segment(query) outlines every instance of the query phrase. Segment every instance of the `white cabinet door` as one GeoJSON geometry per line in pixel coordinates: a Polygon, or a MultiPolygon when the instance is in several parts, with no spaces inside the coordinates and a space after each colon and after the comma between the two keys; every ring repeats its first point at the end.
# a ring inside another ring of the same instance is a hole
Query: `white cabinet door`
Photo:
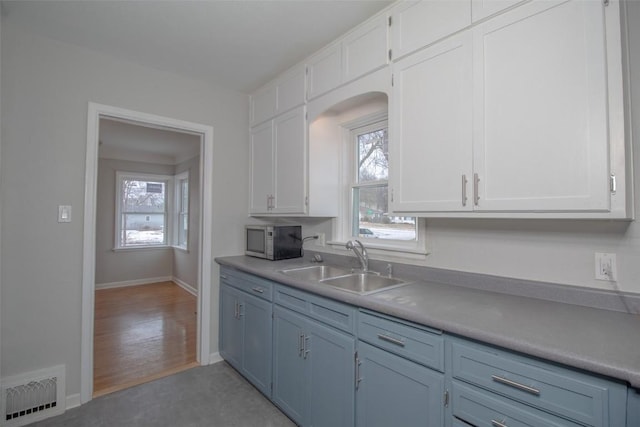
{"type": "Polygon", "coordinates": [[[332,90],[341,84],[342,63],[341,48],[341,43],[336,43],[329,46],[316,54],[309,59],[307,64],[308,74],[307,98],[310,99],[332,90]]]}
{"type": "Polygon", "coordinates": [[[392,208],[394,212],[445,211],[458,211],[471,210],[470,187],[472,169],[472,33],[464,32],[432,47],[412,55],[394,64],[393,110],[391,115],[394,125],[391,130],[392,150],[391,165],[393,195],[392,208]]]}
{"type": "Polygon", "coordinates": [[[474,166],[479,178],[479,202],[475,210],[488,211],[568,212],[573,211],[608,211],[610,203],[606,57],[603,2],[597,1],[543,1],[529,3],[486,22],[474,28],[474,166]]]}
{"type": "Polygon", "coordinates": [[[275,164],[273,170],[275,187],[273,208],[270,213],[293,214],[304,214],[306,209],[306,135],[305,110],[303,106],[275,118],[273,124],[275,147],[275,164]]]}
{"type": "Polygon", "coordinates": [[[279,78],[276,86],[277,90],[277,113],[279,114],[287,111],[293,108],[304,104],[305,100],[305,70],[304,66],[300,66],[286,73],[283,77],[279,78]]]}
{"type": "Polygon", "coordinates": [[[428,1],[407,1],[399,3],[392,11],[391,39],[392,55],[394,60],[415,51],[468,26],[471,24],[471,0],[430,0],[428,1]]]}
{"type": "Polygon", "coordinates": [[[261,89],[255,93],[251,95],[250,104],[250,122],[252,126],[263,122],[266,120],[270,119],[276,114],[277,106],[277,87],[272,85],[261,89]]]}
{"type": "Polygon", "coordinates": [[[519,3],[523,2],[523,0],[472,0],[472,18],[473,22],[475,22],[488,17],[504,10],[519,3]]]}
{"type": "Polygon", "coordinates": [[[272,120],[251,129],[250,141],[251,165],[250,214],[262,214],[270,212],[271,201],[270,197],[273,195],[273,168],[274,164],[273,151],[273,133],[272,120]]]}
{"type": "Polygon", "coordinates": [[[360,27],[345,37],[342,42],[343,62],[343,82],[348,82],[378,68],[387,64],[388,53],[387,40],[387,35],[388,25],[386,16],[382,16],[360,27]]]}

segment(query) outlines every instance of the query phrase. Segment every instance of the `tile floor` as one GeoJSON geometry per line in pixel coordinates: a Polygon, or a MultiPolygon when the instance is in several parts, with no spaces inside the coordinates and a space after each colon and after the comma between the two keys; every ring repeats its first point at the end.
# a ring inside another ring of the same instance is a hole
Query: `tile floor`
{"type": "Polygon", "coordinates": [[[38,422],[29,425],[35,427],[126,427],[130,426],[177,427],[198,427],[202,426],[221,427],[288,427],[296,425],[290,420],[224,361],[213,365],[195,368],[148,383],[97,398],[82,406],[68,410],[62,415],[38,422]]]}

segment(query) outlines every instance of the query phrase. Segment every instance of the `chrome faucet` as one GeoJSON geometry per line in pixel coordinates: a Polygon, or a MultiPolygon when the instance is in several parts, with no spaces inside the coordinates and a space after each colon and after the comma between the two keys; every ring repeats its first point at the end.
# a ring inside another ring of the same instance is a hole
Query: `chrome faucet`
{"type": "Polygon", "coordinates": [[[368,266],[369,260],[367,251],[362,243],[358,240],[351,240],[346,243],[346,248],[353,251],[360,262],[363,272],[368,272],[368,266]],[[359,250],[357,246],[361,247],[359,250]]]}

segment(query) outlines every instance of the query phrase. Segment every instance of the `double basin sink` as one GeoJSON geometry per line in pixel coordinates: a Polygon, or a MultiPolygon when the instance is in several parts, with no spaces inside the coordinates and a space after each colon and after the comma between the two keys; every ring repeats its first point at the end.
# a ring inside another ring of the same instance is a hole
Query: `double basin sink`
{"type": "Polygon", "coordinates": [[[347,291],[362,294],[366,294],[382,290],[390,287],[394,287],[406,284],[407,282],[398,278],[383,276],[375,272],[354,272],[353,269],[328,265],[317,265],[280,270],[283,274],[297,279],[317,282],[347,291]]]}

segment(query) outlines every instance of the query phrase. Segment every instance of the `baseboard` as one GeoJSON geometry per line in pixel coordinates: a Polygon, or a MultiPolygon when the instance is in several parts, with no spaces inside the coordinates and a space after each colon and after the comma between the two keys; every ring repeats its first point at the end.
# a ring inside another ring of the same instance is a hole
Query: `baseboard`
{"type": "Polygon", "coordinates": [[[79,393],[78,394],[68,395],[66,398],[66,410],[81,406],[81,397],[79,393]]]}
{"type": "Polygon", "coordinates": [[[198,291],[190,285],[187,283],[175,277],[171,277],[173,278],[171,279],[174,283],[182,288],[194,296],[198,297],[198,291]]]}
{"type": "Polygon", "coordinates": [[[127,281],[104,283],[95,285],[95,289],[106,289],[123,287],[143,285],[147,284],[156,283],[160,282],[173,281],[173,276],[165,276],[163,277],[147,278],[143,279],[131,280],[127,281]]]}
{"type": "Polygon", "coordinates": [[[216,353],[211,353],[209,359],[209,364],[214,364],[222,361],[225,360],[221,357],[219,352],[214,352],[216,353]]]}

